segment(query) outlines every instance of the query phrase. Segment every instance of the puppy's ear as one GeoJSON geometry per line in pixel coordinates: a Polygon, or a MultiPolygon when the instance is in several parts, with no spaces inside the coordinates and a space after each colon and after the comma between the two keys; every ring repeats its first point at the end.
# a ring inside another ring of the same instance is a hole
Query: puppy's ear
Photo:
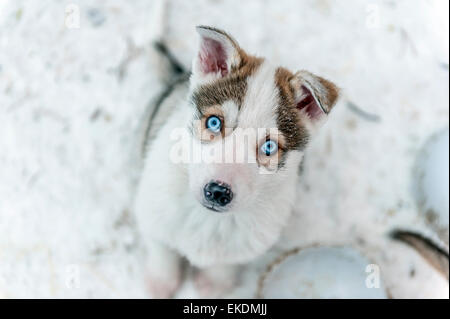
{"type": "Polygon", "coordinates": [[[240,65],[243,52],[239,47],[236,41],[229,35],[223,31],[207,26],[198,26],[196,29],[200,37],[200,42],[198,52],[193,62],[193,76],[200,82],[206,82],[218,79],[227,75],[240,65]]]}
{"type": "Polygon", "coordinates": [[[332,82],[306,71],[298,71],[289,82],[294,91],[294,96],[296,107],[299,112],[301,121],[305,124],[310,131],[315,131],[325,123],[327,116],[338,99],[339,95],[339,89],[332,82]]]}

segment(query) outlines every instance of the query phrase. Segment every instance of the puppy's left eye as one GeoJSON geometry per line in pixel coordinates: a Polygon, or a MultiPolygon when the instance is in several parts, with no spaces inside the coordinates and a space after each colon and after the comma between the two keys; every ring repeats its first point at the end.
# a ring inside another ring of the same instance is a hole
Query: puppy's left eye
{"type": "Polygon", "coordinates": [[[274,141],[270,140],[266,140],[262,145],[260,149],[262,153],[263,153],[267,156],[270,156],[275,154],[278,150],[278,144],[274,141]]]}
{"type": "Polygon", "coordinates": [[[222,126],[222,122],[220,118],[214,115],[212,116],[210,116],[206,121],[206,128],[210,130],[211,132],[215,133],[219,133],[221,130],[222,126]]]}

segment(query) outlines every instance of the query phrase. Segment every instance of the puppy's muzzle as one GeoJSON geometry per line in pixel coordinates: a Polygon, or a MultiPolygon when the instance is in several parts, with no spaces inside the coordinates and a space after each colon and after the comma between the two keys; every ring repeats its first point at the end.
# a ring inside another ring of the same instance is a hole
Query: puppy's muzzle
{"type": "Polygon", "coordinates": [[[212,206],[207,208],[218,211],[214,207],[223,207],[227,205],[232,201],[233,197],[233,193],[230,186],[222,182],[216,181],[212,181],[204,186],[204,198],[208,204],[211,204],[212,206]]]}

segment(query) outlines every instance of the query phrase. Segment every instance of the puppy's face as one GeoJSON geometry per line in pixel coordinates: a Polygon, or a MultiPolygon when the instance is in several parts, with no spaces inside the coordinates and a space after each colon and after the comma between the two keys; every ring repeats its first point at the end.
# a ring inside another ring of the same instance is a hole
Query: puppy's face
{"type": "Polygon", "coordinates": [[[189,179],[190,189],[200,204],[212,212],[232,213],[237,211],[276,208],[280,193],[291,194],[296,179],[298,168],[309,140],[323,123],[338,97],[338,89],[330,82],[305,71],[292,72],[284,68],[270,65],[268,61],[248,54],[240,48],[236,41],[224,32],[210,27],[197,27],[200,37],[200,44],[198,54],[194,60],[191,80],[190,101],[194,110],[194,115],[191,122],[192,144],[195,154],[200,154],[201,160],[192,162],[189,166],[189,179]]]}

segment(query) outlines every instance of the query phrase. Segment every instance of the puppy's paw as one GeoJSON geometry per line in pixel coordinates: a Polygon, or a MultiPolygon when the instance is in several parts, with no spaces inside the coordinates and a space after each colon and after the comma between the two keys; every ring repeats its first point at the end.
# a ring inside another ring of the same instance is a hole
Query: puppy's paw
{"type": "Polygon", "coordinates": [[[223,273],[218,274],[218,271],[200,271],[195,274],[194,279],[194,284],[197,291],[201,298],[222,298],[235,287],[235,278],[234,274],[226,275],[225,277],[223,273]]]}
{"type": "Polygon", "coordinates": [[[180,286],[181,282],[181,278],[178,274],[170,278],[165,278],[149,274],[146,277],[146,287],[151,297],[155,299],[163,299],[172,298],[180,286]]]}
{"type": "Polygon", "coordinates": [[[146,264],[146,286],[152,298],[159,298],[159,299],[172,297],[179,287],[181,283],[182,277],[181,261],[176,252],[169,249],[163,245],[153,241],[149,243],[148,250],[148,258],[146,264]]]}

